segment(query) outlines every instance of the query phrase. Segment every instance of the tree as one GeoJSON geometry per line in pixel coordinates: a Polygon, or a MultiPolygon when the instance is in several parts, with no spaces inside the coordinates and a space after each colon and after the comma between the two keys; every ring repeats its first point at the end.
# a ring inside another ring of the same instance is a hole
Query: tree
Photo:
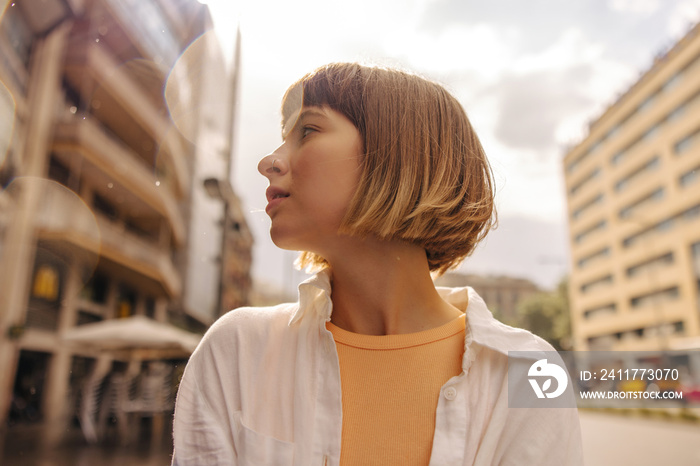
{"type": "Polygon", "coordinates": [[[542,292],[529,296],[519,303],[518,308],[517,325],[530,331],[546,340],[558,351],[571,349],[571,326],[568,297],[568,281],[565,277],[553,292],[542,292]]]}

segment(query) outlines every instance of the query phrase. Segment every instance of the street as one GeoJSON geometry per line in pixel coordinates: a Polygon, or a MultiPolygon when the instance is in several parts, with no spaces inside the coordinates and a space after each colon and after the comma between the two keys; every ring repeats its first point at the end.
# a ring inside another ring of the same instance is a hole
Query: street
{"type": "Polygon", "coordinates": [[[676,466],[700,466],[700,424],[658,419],[652,419],[634,415],[628,416],[587,411],[581,411],[580,416],[586,466],[610,466],[614,465],[653,466],[663,465],[676,466]]]}

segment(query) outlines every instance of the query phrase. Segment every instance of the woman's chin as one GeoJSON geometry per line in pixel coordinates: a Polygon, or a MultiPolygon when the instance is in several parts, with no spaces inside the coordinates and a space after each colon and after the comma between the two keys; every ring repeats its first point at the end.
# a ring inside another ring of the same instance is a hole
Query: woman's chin
{"type": "Polygon", "coordinates": [[[302,250],[298,246],[296,241],[294,241],[293,236],[290,232],[282,228],[276,227],[275,228],[274,223],[270,230],[270,237],[272,241],[278,248],[286,250],[302,250]]]}

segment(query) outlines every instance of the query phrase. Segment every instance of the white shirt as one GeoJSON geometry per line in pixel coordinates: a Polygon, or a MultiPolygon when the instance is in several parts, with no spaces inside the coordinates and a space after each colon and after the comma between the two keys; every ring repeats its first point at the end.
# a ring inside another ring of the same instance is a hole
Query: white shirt
{"type": "MultiPolygon", "coordinates": [[[[299,302],[266,308],[242,308],[229,312],[212,325],[189,360],[179,388],[174,420],[174,465],[339,465],[342,417],[339,363],[333,336],[326,328],[332,309],[328,271],[322,271],[299,286],[299,302]]],[[[548,343],[526,331],[509,327],[494,319],[481,298],[470,288],[437,288],[443,299],[465,312],[467,325],[462,373],[451,379],[442,387],[436,413],[436,421],[430,466],[464,465],[517,465],[558,466],[583,464],[579,422],[576,408],[508,408],[508,351],[554,351],[548,343]]]]}

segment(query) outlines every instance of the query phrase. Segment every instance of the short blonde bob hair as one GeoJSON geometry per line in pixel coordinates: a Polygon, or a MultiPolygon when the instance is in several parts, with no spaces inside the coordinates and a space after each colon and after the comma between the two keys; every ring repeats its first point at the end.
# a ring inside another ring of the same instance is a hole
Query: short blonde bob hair
{"type": "MultiPolygon", "coordinates": [[[[495,224],[494,189],[491,170],[483,149],[460,103],[440,85],[413,74],[393,69],[365,66],[354,63],[335,63],[321,67],[303,77],[287,90],[282,103],[283,127],[301,107],[326,106],[348,118],[360,132],[364,153],[359,186],[340,226],[339,233],[360,236],[375,236],[384,240],[398,240],[418,245],[426,251],[430,270],[441,274],[457,265],[467,257],[495,224]]],[[[315,253],[303,252],[297,264],[312,270],[327,266],[326,260],[315,253]]]]}

